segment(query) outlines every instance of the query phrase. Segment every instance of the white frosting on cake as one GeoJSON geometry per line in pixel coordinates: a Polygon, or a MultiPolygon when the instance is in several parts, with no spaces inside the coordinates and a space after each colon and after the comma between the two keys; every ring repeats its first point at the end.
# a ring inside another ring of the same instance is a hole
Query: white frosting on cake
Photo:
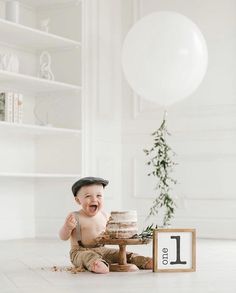
{"type": "Polygon", "coordinates": [[[136,222],[137,224],[137,211],[133,210],[129,210],[131,211],[112,211],[110,217],[109,222],[121,222],[119,221],[126,222],[136,222]]]}
{"type": "Polygon", "coordinates": [[[129,211],[121,211],[123,212],[116,211],[112,211],[106,228],[106,234],[110,236],[112,238],[130,238],[136,234],[137,234],[138,230],[137,225],[137,212],[133,210],[129,211]]]}

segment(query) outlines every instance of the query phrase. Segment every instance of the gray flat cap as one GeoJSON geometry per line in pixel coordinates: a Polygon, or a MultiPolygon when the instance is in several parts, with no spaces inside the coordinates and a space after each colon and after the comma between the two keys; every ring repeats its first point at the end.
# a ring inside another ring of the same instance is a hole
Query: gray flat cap
{"type": "Polygon", "coordinates": [[[72,187],[72,191],[75,197],[81,187],[84,186],[95,184],[101,184],[104,188],[107,184],[108,186],[109,181],[98,177],[84,177],[75,182],[72,187]]]}

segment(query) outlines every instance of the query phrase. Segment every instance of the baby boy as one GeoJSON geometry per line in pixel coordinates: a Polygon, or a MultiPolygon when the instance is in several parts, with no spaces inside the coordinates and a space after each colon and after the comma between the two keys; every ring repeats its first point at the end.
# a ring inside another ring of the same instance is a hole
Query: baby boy
{"type": "MultiPolygon", "coordinates": [[[[66,240],[70,239],[71,243],[70,257],[72,263],[75,267],[84,268],[95,273],[109,273],[109,264],[118,262],[119,250],[108,248],[103,245],[98,243],[96,240],[105,230],[108,219],[108,215],[103,210],[103,199],[104,189],[108,182],[109,181],[96,177],[85,177],[73,183],[72,190],[75,200],[82,208],[78,211],[72,212],[67,216],[63,225],[60,230],[59,235],[62,240],[66,240]]],[[[138,267],[142,269],[152,269],[153,263],[151,258],[142,256],[131,252],[127,252],[127,262],[135,264],[138,267]]]]}

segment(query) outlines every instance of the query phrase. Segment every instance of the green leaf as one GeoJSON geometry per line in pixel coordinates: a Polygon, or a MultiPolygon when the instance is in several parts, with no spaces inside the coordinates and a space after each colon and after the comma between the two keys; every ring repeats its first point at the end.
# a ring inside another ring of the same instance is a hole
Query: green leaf
{"type": "MultiPolygon", "coordinates": [[[[167,129],[166,125],[166,121],[164,118],[159,128],[152,133],[153,139],[153,144],[150,149],[151,150],[145,149],[143,150],[145,154],[149,157],[149,161],[147,163],[148,167],[152,167],[152,171],[148,173],[148,176],[154,176],[157,182],[155,189],[158,193],[154,200],[152,205],[149,210],[149,216],[156,216],[162,208],[164,210],[163,223],[170,223],[170,222],[174,215],[175,210],[174,208],[176,205],[171,196],[172,187],[178,182],[170,176],[173,171],[173,167],[177,165],[177,163],[173,161],[173,157],[177,155],[176,154],[168,143],[167,137],[171,135],[167,129]],[[155,154],[155,156],[152,155],[155,154]]],[[[152,226],[150,229],[154,228],[152,226]]]]}

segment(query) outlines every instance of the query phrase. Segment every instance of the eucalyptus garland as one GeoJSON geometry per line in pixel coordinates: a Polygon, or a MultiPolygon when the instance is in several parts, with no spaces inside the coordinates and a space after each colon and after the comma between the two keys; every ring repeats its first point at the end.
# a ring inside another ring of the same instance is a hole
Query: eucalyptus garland
{"type": "Polygon", "coordinates": [[[152,134],[154,141],[153,146],[149,149],[144,149],[145,154],[149,157],[149,162],[148,160],[147,165],[151,166],[153,171],[151,171],[147,176],[154,176],[157,180],[156,190],[158,195],[154,200],[149,212],[148,218],[156,215],[159,213],[160,209],[164,209],[164,216],[162,225],[165,227],[170,225],[175,212],[176,205],[171,194],[172,192],[172,187],[178,182],[170,176],[176,163],[172,160],[176,153],[172,149],[168,144],[166,139],[170,134],[167,129],[166,122],[166,112],[165,114],[161,126],[154,132],[152,134]]]}

